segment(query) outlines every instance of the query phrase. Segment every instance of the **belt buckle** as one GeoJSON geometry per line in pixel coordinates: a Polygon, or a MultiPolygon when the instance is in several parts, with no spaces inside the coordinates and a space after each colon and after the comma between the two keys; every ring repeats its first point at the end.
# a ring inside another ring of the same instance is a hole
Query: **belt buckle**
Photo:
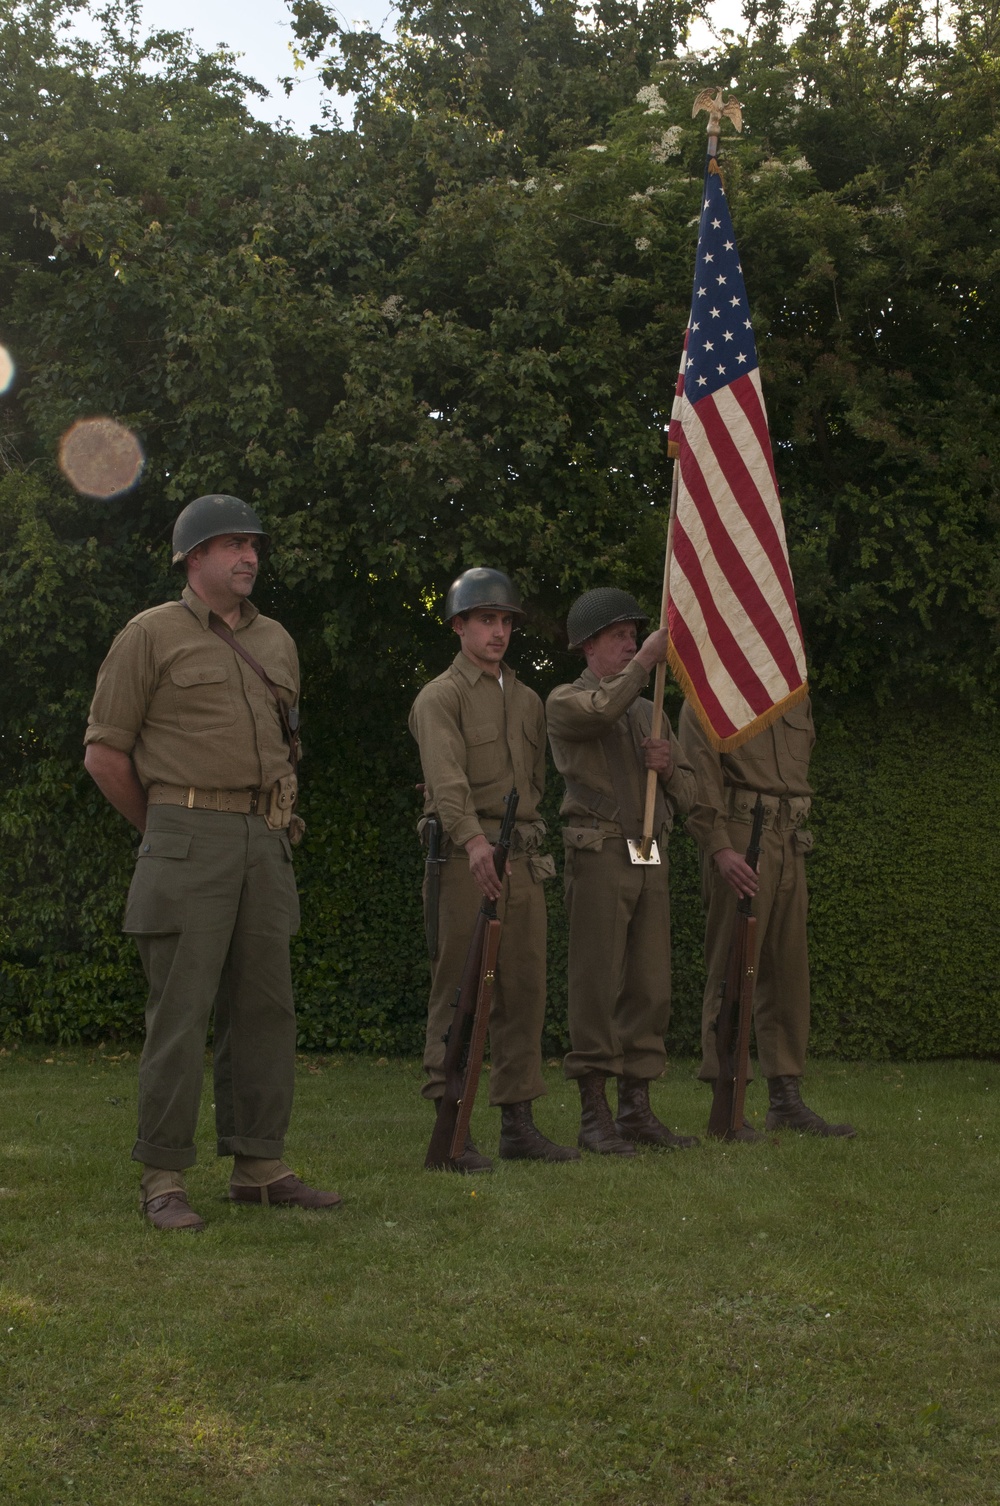
{"type": "Polygon", "coordinates": [[[260,790],[253,790],[250,794],[249,814],[254,815],[258,815],[258,802],[260,794],[260,790]]]}

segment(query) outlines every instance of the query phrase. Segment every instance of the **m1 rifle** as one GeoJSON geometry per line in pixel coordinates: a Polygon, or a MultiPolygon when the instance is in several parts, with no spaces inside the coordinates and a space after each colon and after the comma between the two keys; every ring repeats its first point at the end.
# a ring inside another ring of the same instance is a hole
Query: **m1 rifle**
{"type": "MultiPolygon", "coordinates": [[[[427,1169],[455,1170],[464,1151],[481,1070],[495,983],[495,973],[501,930],[496,901],[484,897],[476,922],[455,1001],[455,1013],[445,1040],[444,1093],[438,1103],[437,1117],[424,1164],[427,1169]]],[[[515,787],[505,799],[505,811],[499,837],[492,851],[496,876],[503,882],[514,829],[519,796],[515,787]]]]}
{"type": "MultiPolygon", "coordinates": [[[[755,920],[750,896],[742,896],[738,902],[732,930],[716,1031],[718,1070],[707,1132],[710,1137],[727,1140],[743,1139],[745,1097],[749,1065],[749,1044],[756,962],[755,920]]],[[[750,840],[744,860],[756,872],[759,860],[765,808],[758,794],[754,808],[750,840]]]]}

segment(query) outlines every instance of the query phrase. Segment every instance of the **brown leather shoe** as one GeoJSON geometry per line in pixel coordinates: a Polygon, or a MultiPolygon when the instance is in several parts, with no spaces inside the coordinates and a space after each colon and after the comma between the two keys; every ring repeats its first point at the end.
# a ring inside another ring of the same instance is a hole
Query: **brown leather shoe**
{"type": "Polygon", "coordinates": [[[799,1077],[793,1076],[779,1076],[768,1079],[770,1107],[765,1122],[767,1131],[789,1128],[823,1137],[852,1138],[856,1136],[856,1129],[849,1123],[830,1124],[801,1100],[799,1077]]]}
{"type": "Polygon", "coordinates": [[[633,1077],[623,1076],[618,1078],[618,1112],[615,1122],[615,1129],[621,1137],[635,1144],[670,1150],[677,1150],[697,1147],[700,1143],[697,1137],[677,1135],[668,1129],[657,1117],[650,1106],[648,1081],[633,1077]]]}
{"type": "Polygon", "coordinates": [[[156,1228],[163,1231],[186,1230],[193,1232],[203,1232],[205,1228],[204,1220],[190,1207],[186,1192],[178,1189],[149,1199],[143,1203],[142,1211],[147,1220],[156,1228]]]}
{"type": "Polygon", "coordinates": [[[323,1191],[310,1187],[292,1173],[271,1183],[261,1186],[244,1186],[230,1183],[230,1201],[268,1206],[291,1206],[309,1209],[333,1208],[343,1203],[339,1193],[323,1191]]]}
{"type": "Polygon", "coordinates": [[[534,1124],[530,1101],[501,1105],[502,1124],[498,1155],[501,1159],[510,1160],[528,1159],[549,1162],[562,1162],[580,1159],[580,1152],[576,1148],[559,1145],[546,1137],[534,1124]]]}
{"type": "Polygon", "coordinates": [[[578,1147],[598,1154],[631,1157],[636,1154],[634,1145],[618,1133],[606,1097],[605,1074],[593,1070],[577,1080],[581,1096],[581,1125],[578,1137],[578,1147]]]}

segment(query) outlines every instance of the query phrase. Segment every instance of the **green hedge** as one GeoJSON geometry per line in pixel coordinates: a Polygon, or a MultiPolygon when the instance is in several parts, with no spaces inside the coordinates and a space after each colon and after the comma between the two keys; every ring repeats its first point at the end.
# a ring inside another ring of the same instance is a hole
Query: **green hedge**
{"type": "MultiPolygon", "coordinates": [[[[992,726],[950,710],[880,712],[862,708],[822,726],[814,767],[816,853],[811,860],[812,1054],[857,1058],[983,1055],[1000,1051],[1000,950],[994,909],[1000,878],[995,832],[1000,814],[992,726]]],[[[407,1054],[420,1050],[427,975],[419,897],[421,858],[413,832],[417,811],[415,752],[403,739],[374,762],[350,743],[314,759],[323,772],[306,779],[303,808],[309,831],[297,857],[304,925],[292,948],[302,1045],[309,1049],[407,1054]]],[[[0,942],[0,1030],[4,1038],[83,1041],[134,1036],[141,1028],[144,987],[133,946],[117,932],[132,861],[131,837],[79,768],[49,762],[30,766],[0,808],[5,854],[0,942]]],[[[669,1047],[680,1055],[697,1051],[702,975],[697,855],[689,838],[675,832],[671,850],[673,884],[674,1008],[669,1047]]],[[[565,1048],[565,926],[559,881],[550,885],[549,1006],[545,1050],[556,1055],[565,1048]]],[[[553,778],[549,815],[554,831],[557,792],[553,778]]]]}

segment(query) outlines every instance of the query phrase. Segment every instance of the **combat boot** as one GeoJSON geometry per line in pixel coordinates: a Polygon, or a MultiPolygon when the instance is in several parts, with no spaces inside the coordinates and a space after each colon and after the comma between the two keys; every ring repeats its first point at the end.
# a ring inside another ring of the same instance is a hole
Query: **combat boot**
{"type": "Polygon", "coordinates": [[[540,1132],[533,1122],[531,1101],[501,1105],[501,1131],[498,1156],[505,1160],[538,1160],[548,1162],[562,1162],[580,1159],[580,1153],[577,1149],[556,1144],[540,1132]]]}
{"type": "Polygon", "coordinates": [[[770,1106],[766,1119],[767,1131],[788,1128],[824,1137],[854,1138],[856,1129],[848,1123],[830,1124],[803,1103],[800,1093],[800,1081],[798,1077],[786,1075],[768,1079],[769,1098],[770,1106]]]}
{"type": "Polygon", "coordinates": [[[581,1096],[581,1124],[578,1140],[579,1148],[603,1155],[616,1155],[630,1157],[635,1155],[635,1146],[618,1133],[606,1098],[604,1073],[592,1071],[579,1078],[578,1083],[581,1096]]]}
{"type": "Polygon", "coordinates": [[[673,1134],[654,1114],[649,1101],[649,1085],[647,1080],[622,1075],[618,1079],[618,1112],[614,1127],[620,1137],[634,1144],[674,1150],[698,1147],[700,1143],[697,1137],[673,1134]]]}

